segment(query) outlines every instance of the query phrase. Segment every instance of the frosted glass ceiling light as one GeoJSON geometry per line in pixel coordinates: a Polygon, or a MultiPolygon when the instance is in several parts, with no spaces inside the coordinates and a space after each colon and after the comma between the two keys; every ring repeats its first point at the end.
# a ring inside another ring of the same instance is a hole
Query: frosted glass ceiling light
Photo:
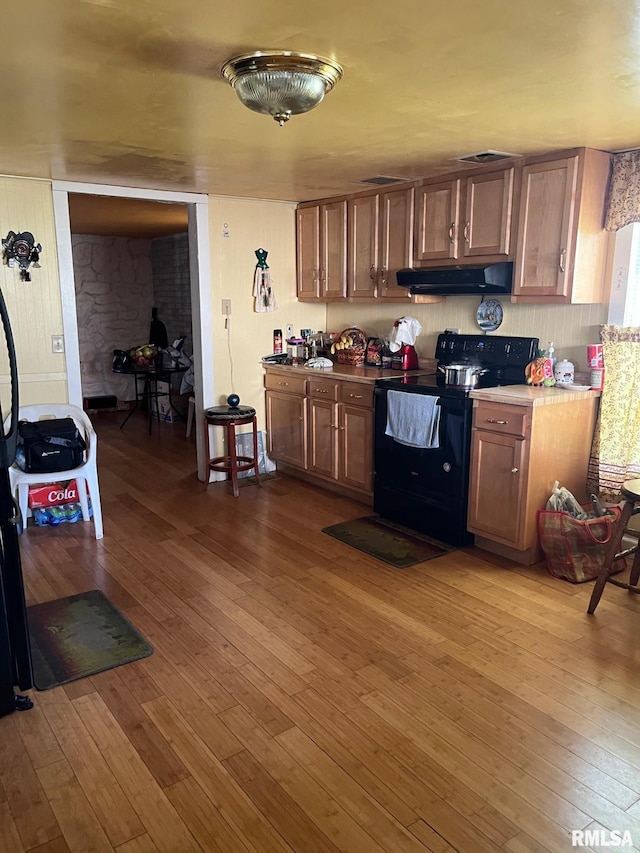
{"type": "Polygon", "coordinates": [[[307,112],[317,106],[343,75],[342,67],[332,59],[290,51],[258,51],[253,53],[239,55],[228,60],[221,68],[221,72],[234,89],[242,103],[250,109],[262,114],[271,115],[282,127],[291,116],[307,112]]]}

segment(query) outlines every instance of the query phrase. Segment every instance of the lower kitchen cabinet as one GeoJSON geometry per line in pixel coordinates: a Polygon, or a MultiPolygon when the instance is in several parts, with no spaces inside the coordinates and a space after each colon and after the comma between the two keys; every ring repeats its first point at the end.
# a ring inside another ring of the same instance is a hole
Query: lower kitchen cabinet
{"type": "Polygon", "coordinates": [[[292,473],[302,475],[321,484],[369,502],[373,493],[373,383],[360,383],[327,376],[290,377],[283,372],[277,373],[267,369],[265,377],[268,443],[269,455],[292,473]],[[295,380],[305,382],[302,394],[295,380]],[[281,383],[289,383],[284,389],[281,383]]]}
{"type": "Polygon", "coordinates": [[[338,478],[338,444],[337,403],[326,400],[310,398],[308,402],[309,410],[309,445],[310,449],[308,470],[313,473],[334,479],[338,478]]]}
{"type": "Polygon", "coordinates": [[[305,396],[306,380],[299,377],[285,378],[266,374],[265,378],[266,394],[267,442],[267,452],[271,458],[306,470],[308,457],[306,400],[305,396]]]}
{"type": "Polygon", "coordinates": [[[372,494],[373,484],[373,409],[347,404],[339,404],[340,437],[339,442],[339,472],[338,476],[341,482],[347,486],[372,494]]]}
{"type": "Polygon", "coordinates": [[[538,405],[524,406],[474,400],[468,519],[468,530],[475,534],[477,546],[500,554],[525,564],[531,564],[543,559],[537,537],[537,511],[545,507],[556,479],[580,500],[585,500],[587,470],[595,422],[597,399],[595,395],[566,400],[560,395],[568,393],[557,390],[547,398],[541,397],[538,405]]]}
{"type": "Polygon", "coordinates": [[[309,431],[309,472],[334,481],[338,485],[372,495],[373,481],[373,386],[325,377],[310,378],[308,385],[309,431]]]}

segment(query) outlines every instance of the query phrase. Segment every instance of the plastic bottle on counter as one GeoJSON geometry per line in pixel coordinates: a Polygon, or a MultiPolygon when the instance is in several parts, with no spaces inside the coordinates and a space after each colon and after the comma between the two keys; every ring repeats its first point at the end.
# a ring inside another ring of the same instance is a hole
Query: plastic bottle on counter
{"type": "Polygon", "coordinates": [[[274,329],[273,334],[273,354],[281,354],[283,350],[282,329],[274,329]]]}
{"type": "Polygon", "coordinates": [[[551,362],[553,374],[555,375],[555,371],[557,360],[554,354],[554,344],[552,340],[548,345],[547,352],[547,357],[551,362]]]}
{"type": "Polygon", "coordinates": [[[564,359],[557,363],[554,373],[555,379],[557,384],[572,385],[574,382],[574,367],[573,363],[565,359],[564,359]]]}

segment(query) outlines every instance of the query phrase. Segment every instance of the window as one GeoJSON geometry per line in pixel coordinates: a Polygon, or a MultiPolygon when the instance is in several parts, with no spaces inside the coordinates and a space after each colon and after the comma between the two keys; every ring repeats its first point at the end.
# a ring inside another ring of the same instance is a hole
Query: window
{"type": "Polygon", "coordinates": [[[613,274],[609,307],[608,322],[613,325],[624,326],[640,326],[640,223],[634,223],[619,230],[615,236],[615,243],[613,267],[613,274]]]}

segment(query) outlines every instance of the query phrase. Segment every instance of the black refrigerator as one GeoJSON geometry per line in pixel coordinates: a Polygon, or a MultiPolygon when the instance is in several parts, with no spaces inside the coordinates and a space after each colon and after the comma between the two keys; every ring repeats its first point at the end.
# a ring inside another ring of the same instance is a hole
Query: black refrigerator
{"type": "Polygon", "coordinates": [[[0,716],[32,707],[31,699],[16,693],[16,687],[22,691],[30,689],[33,685],[33,674],[19,542],[18,527],[21,522],[20,514],[11,490],[9,470],[15,459],[19,409],[17,364],[11,327],[4,298],[0,290],[0,314],[9,361],[11,396],[11,409],[8,429],[5,433],[4,422],[7,416],[0,407],[0,716]]]}

